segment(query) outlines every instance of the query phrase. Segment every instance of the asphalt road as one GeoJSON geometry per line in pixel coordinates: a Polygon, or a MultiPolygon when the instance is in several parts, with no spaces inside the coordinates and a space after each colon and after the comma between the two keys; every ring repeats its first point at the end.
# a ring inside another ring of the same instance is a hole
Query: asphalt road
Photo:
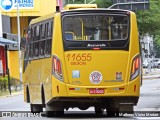
{"type": "MultiPolygon", "coordinates": [[[[77,119],[75,120],[82,119],[86,120],[90,119],[95,120],[93,119],[98,119],[107,120],[105,119],[114,120],[122,120],[127,119],[125,120],[136,119],[144,119],[142,120],[151,119],[160,119],[160,115],[159,113],[157,117],[157,114],[151,115],[150,117],[145,117],[147,116],[141,117],[144,115],[134,116],[127,116],[120,118],[108,118],[105,114],[100,116],[96,116],[94,113],[94,109],[93,108],[89,108],[89,109],[85,111],[81,111],[78,109],[69,109],[69,111],[64,113],[66,114],[62,117],[51,118],[47,118],[45,117],[45,113],[43,113],[37,117],[38,116],[29,115],[33,117],[24,117],[26,116],[20,117],[1,117],[0,120],[22,120],[20,119],[26,120],[31,119],[29,120],[34,120],[38,118],[38,120],[53,119],[51,120],[58,119],[65,119],[63,120],[70,119],[77,119]],[[42,116],[42,117],[39,116],[43,115],[42,116]],[[153,116],[155,115],[155,117],[153,116]]],[[[135,112],[140,111],[140,112],[149,113],[154,111],[155,113],[158,111],[160,112],[160,79],[157,79],[153,80],[145,80],[143,81],[143,85],[141,88],[141,93],[140,98],[138,104],[134,109],[135,112]]],[[[6,97],[0,98],[0,111],[24,111],[29,112],[30,110],[30,105],[23,102],[23,95],[16,95],[18,96],[6,97]]]]}

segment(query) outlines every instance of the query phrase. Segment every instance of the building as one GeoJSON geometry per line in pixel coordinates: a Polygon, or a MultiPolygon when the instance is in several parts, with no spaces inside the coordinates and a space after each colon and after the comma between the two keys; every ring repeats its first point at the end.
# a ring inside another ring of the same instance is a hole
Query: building
{"type": "Polygon", "coordinates": [[[5,53],[5,49],[4,45],[0,44],[0,76],[4,76],[2,75],[6,74],[6,61],[5,56],[6,58],[5,53]]]}
{"type": "MultiPolygon", "coordinates": [[[[56,8],[55,5],[56,7],[56,0],[47,0],[47,1],[45,0],[10,0],[13,1],[13,7],[11,11],[7,12],[1,9],[2,11],[2,15],[9,16],[10,20],[10,26],[11,30],[10,30],[12,34],[17,34],[17,1],[20,3],[18,3],[19,5],[19,9],[21,32],[21,37],[23,34],[23,30],[28,26],[30,21],[32,21],[30,20],[39,16],[42,16],[49,13],[55,12],[56,8]]],[[[5,0],[4,0],[2,1],[7,1],[5,0]]],[[[7,32],[5,31],[4,31],[2,32],[7,32]]],[[[3,28],[4,30],[4,25],[3,28]]]]}
{"type": "MultiPolygon", "coordinates": [[[[17,1],[18,1],[19,7],[20,25],[20,35],[22,38],[24,31],[24,29],[28,27],[30,21],[34,18],[45,15],[46,14],[52,13],[56,11],[56,0],[5,0],[1,0],[1,5],[9,5],[13,8],[11,10],[6,12],[7,11],[3,9],[3,6],[0,6],[0,10],[2,11],[2,29],[3,33],[7,33],[16,34],[18,33],[17,24],[17,1]]],[[[14,77],[19,79],[19,60],[18,49],[9,49],[8,56],[8,60],[10,72],[10,76],[14,77]]]]}
{"type": "Polygon", "coordinates": [[[147,33],[142,39],[141,37],[141,42],[142,54],[142,58],[144,62],[146,59],[151,59],[155,58],[154,48],[153,41],[153,37],[148,35],[147,33]]]}

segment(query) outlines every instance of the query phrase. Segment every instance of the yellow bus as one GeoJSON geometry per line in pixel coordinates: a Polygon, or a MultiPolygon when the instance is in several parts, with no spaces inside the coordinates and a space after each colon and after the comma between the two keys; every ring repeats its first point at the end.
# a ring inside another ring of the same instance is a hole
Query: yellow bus
{"type": "Polygon", "coordinates": [[[127,111],[133,112],[133,108],[137,103],[140,95],[141,75],[141,61],[140,46],[138,36],[137,22],[135,13],[125,10],[118,10],[94,8],[86,8],[70,9],[67,7],[68,10],[60,11],[44,16],[35,19],[31,21],[27,31],[26,43],[24,51],[23,70],[24,96],[24,100],[31,105],[31,112],[41,112],[45,108],[47,116],[60,115],[66,110],[77,107],[81,110],[85,110],[94,106],[96,114],[102,114],[105,110],[107,115],[117,115],[118,112],[127,111]]]}

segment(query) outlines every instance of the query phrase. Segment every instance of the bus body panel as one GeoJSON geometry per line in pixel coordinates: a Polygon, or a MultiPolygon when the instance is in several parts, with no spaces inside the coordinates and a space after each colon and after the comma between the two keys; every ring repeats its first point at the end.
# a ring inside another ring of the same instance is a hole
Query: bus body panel
{"type": "MultiPolygon", "coordinates": [[[[112,101],[112,99],[122,98],[122,102],[130,102],[136,104],[140,93],[140,87],[141,73],[131,81],[131,74],[132,70],[133,62],[136,56],[140,56],[139,42],[138,37],[138,32],[136,18],[135,14],[133,12],[129,12],[130,14],[129,44],[129,50],[91,50],[71,50],[65,51],[64,44],[63,30],[62,24],[61,13],[57,12],[54,16],[53,32],[51,49],[51,53],[50,57],[38,59],[28,60],[28,65],[23,73],[24,87],[24,98],[27,102],[27,85],[29,89],[30,101],[31,104],[42,104],[42,95],[43,93],[45,97],[45,104],[47,105],[58,102],[63,102],[65,107],[65,101],[69,101],[66,108],[78,105],[74,100],[79,101],[77,102],[82,104],[83,98],[88,101],[95,102],[99,101],[103,103],[110,104],[112,101]],[[53,61],[53,56],[60,60],[63,79],[59,79],[53,75],[53,68],[54,70],[53,61]],[[44,89],[44,93],[42,91],[42,85],[44,89]],[[73,101],[74,105],[71,105],[73,101]],[[132,102],[132,97],[134,99],[132,102]]],[[[50,15],[45,18],[38,20],[33,21],[33,24],[39,23],[48,19],[52,19],[50,15]]],[[[87,102],[84,101],[85,106],[87,102]]]]}
{"type": "Polygon", "coordinates": [[[140,77],[137,77],[136,80],[129,83],[124,84],[120,85],[108,86],[80,86],[68,84],[66,84],[67,87],[68,97],[89,97],[87,96],[94,97],[107,97],[116,96],[114,97],[123,96],[137,96],[138,98],[139,94],[140,88],[140,83],[141,82],[136,82],[137,79],[139,81],[140,77]],[[104,89],[104,93],[102,94],[90,94],[89,89],[94,89],[92,88],[103,89],[104,89]],[[72,89],[72,91],[70,88],[76,88],[75,90],[72,89]]]}
{"type": "Polygon", "coordinates": [[[123,52],[115,51],[98,51],[94,50],[92,51],[71,51],[65,52],[65,59],[68,78],[69,83],[74,85],[85,86],[85,85],[89,86],[104,86],[102,85],[109,86],[123,84],[126,82],[127,75],[126,74],[128,62],[128,52],[122,51],[123,52]],[[94,71],[96,75],[96,71],[102,74],[98,77],[102,77],[99,81],[97,80],[98,83],[92,83],[95,81],[91,81],[95,78],[92,79],[93,76],[94,78],[94,71]],[[77,76],[73,75],[77,73],[75,72],[78,71],[79,73],[79,75],[77,76]],[[120,75],[118,79],[118,73],[121,73],[121,77],[120,75]]]}
{"type": "MultiPolygon", "coordinates": [[[[26,71],[25,82],[24,81],[25,87],[25,89],[27,84],[29,88],[30,97],[30,101],[31,103],[42,104],[41,98],[42,86],[43,85],[45,92],[45,97],[46,101],[49,101],[50,100],[52,96],[51,97],[51,92],[50,92],[52,87],[51,83],[52,77],[52,63],[51,58],[46,58],[48,59],[43,59],[39,61],[40,60],[35,61],[31,61],[29,62],[27,67],[25,71],[26,71]]],[[[25,91],[26,93],[26,88],[25,91]]]]}

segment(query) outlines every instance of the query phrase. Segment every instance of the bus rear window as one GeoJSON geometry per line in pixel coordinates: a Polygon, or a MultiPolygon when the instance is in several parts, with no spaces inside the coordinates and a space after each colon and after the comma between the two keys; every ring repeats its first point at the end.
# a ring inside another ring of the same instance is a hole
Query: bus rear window
{"type": "MultiPolygon", "coordinates": [[[[129,30],[129,17],[126,15],[98,15],[86,14],[84,15],[72,15],[64,16],[63,19],[63,36],[65,43],[69,42],[69,46],[67,47],[75,47],[75,49],[77,45],[76,44],[75,42],[78,42],[82,44],[82,42],[96,43],[103,43],[107,45],[99,45],[106,48],[107,46],[111,48],[118,47],[122,48],[125,47],[128,42],[129,30]]],[[[86,47],[89,45],[84,45],[83,43],[82,47],[86,47]]],[[[79,47],[81,47],[82,46],[77,46],[79,47]]]]}

